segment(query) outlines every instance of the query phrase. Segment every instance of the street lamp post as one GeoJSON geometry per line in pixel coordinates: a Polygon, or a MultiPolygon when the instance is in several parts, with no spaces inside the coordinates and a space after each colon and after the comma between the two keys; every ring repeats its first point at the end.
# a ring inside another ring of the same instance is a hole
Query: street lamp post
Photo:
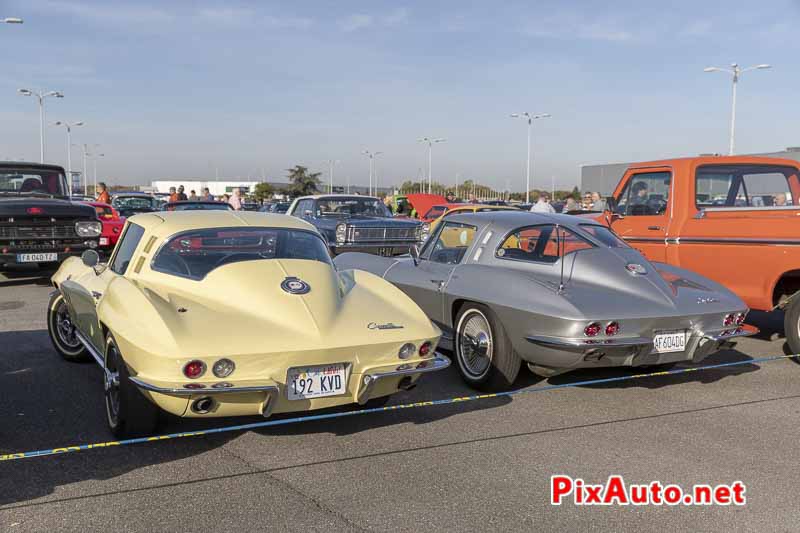
{"type": "MultiPolygon", "coordinates": [[[[97,191],[97,182],[98,184],[97,175],[97,161],[99,157],[104,157],[104,153],[95,153],[93,156],[93,174],[94,188],[93,193],[96,197],[97,191]]],[[[95,145],[96,148],[100,145],[95,145]]]]}
{"type": "Polygon", "coordinates": [[[361,153],[369,158],[369,195],[372,196],[373,194],[373,184],[374,162],[374,158],[379,155],[384,153],[380,151],[372,152],[365,150],[361,153]]]}
{"type": "Polygon", "coordinates": [[[44,163],[45,145],[44,120],[45,120],[44,103],[45,98],[50,97],[62,98],[65,96],[59,91],[50,91],[46,92],[42,91],[39,92],[29,89],[22,88],[17,90],[19,94],[25,96],[33,96],[37,97],[39,106],[40,124],[40,163],[44,163]]]}
{"type": "Polygon", "coordinates": [[[552,117],[549,113],[536,114],[532,114],[528,112],[523,112],[521,113],[513,113],[509,116],[513,118],[523,118],[527,120],[527,152],[526,175],[526,204],[530,203],[530,193],[531,185],[530,181],[531,169],[531,132],[533,120],[552,117]]]}
{"type": "Polygon", "coordinates": [[[72,179],[71,156],[71,128],[81,126],[85,124],[81,121],[78,121],[73,123],[69,123],[62,121],[58,121],[53,124],[56,126],[62,126],[62,125],[66,128],[67,148],[67,171],[69,178],[69,186],[70,196],[72,193],[72,179]]]}
{"type": "Polygon", "coordinates": [[[446,139],[442,138],[434,138],[424,137],[417,140],[417,142],[424,143],[428,145],[428,194],[432,194],[432,144],[446,142],[446,139]]]}
{"type": "Polygon", "coordinates": [[[736,109],[736,102],[737,86],[739,78],[744,72],[760,69],[768,69],[772,66],[768,64],[761,64],[742,69],[737,63],[732,63],[731,68],[709,67],[705,68],[703,72],[726,72],[732,76],[732,97],[731,120],[730,128],[729,155],[733,155],[735,147],[735,131],[736,109]]]}
{"type": "Polygon", "coordinates": [[[330,178],[329,193],[331,194],[333,193],[334,181],[334,166],[341,162],[338,160],[329,159],[327,162],[329,166],[329,180],[330,178]]]}

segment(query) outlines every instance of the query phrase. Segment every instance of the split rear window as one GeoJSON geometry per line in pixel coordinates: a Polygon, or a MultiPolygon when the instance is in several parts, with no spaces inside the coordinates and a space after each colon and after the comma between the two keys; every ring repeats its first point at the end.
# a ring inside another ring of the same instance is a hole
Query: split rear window
{"type": "Polygon", "coordinates": [[[203,279],[208,273],[215,269],[231,263],[271,259],[296,259],[317,261],[332,265],[326,245],[321,237],[309,231],[280,228],[267,228],[237,227],[194,230],[181,233],[172,237],[161,246],[152,263],[152,269],[164,273],[197,280],[203,279]]]}

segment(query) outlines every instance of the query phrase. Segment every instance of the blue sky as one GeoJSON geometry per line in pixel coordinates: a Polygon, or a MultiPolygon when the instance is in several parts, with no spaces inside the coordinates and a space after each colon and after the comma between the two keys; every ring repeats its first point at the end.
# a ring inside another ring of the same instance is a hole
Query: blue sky
{"type": "MultiPolygon", "coordinates": [[[[793,0],[766,2],[516,2],[416,2],[340,1],[314,2],[2,0],[0,17],[24,17],[24,25],[0,25],[0,158],[38,159],[38,115],[34,100],[16,95],[19,86],[63,90],[65,99],[48,101],[48,120],[85,120],[86,126],[74,130],[73,143],[101,144],[100,175],[125,184],[163,177],[213,176],[217,167],[221,176],[280,176],[295,163],[325,171],[327,158],[342,160],[335,173],[366,183],[368,165],[361,150],[383,151],[377,167],[383,184],[427,172],[427,150],[415,140],[426,135],[448,138],[434,149],[434,178],[452,184],[458,174],[503,188],[521,189],[524,183],[525,124],[507,117],[512,111],[548,112],[553,117],[534,123],[534,184],[571,186],[577,182],[580,164],[656,158],[727,150],[731,82],[725,75],[701,72],[708,65],[772,63],[773,69],[745,74],[738,88],[737,152],[769,151],[800,144],[798,33],[800,2],[793,0]]],[[[62,129],[47,127],[47,160],[66,164],[65,134],[62,129]]]]}

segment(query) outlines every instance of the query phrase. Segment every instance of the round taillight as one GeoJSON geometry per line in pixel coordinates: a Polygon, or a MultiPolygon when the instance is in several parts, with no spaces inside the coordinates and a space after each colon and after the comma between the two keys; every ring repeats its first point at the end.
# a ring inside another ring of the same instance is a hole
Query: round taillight
{"type": "Polygon", "coordinates": [[[430,354],[432,349],[432,345],[431,343],[426,341],[420,346],[419,351],[419,355],[423,357],[424,357],[430,354]]]}
{"type": "Polygon", "coordinates": [[[192,360],[184,365],[183,370],[184,375],[188,378],[193,379],[199,378],[205,373],[206,367],[205,363],[199,360],[192,360]]]}
{"type": "Polygon", "coordinates": [[[728,327],[726,326],[730,326],[734,324],[736,318],[734,314],[727,314],[724,318],[723,322],[723,326],[728,327]]]}
{"type": "Polygon", "coordinates": [[[735,321],[737,325],[743,325],[746,317],[746,313],[742,312],[742,313],[737,314],[736,319],[735,321]]]}
{"type": "Polygon", "coordinates": [[[619,333],[620,329],[620,326],[618,322],[613,321],[609,323],[608,323],[605,329],[605,334],[608,336],[613,336],[619,333]]]}
{"type": "Polygon", "coordinates": [[[216,361],[212,367],[212,371],[215,376],[219,378],[224,378],[230,375],[234,371],[235,367],[235,363],[229,359],[223,358],[216,361]]]}
{"type": "Polygon", "coordinates": [[[597,336],[600,332],[602,328],[601,325],[595,322],[588,325],[584,330],[585,336],[592,337],[597,336]]]}
{"type": "Polygon", "coordinates": [[[412,343],[405,343],[400,349],[397,356],[401,359],[406,359],[412,356],[416,351],[416,346],[412,343]]]}

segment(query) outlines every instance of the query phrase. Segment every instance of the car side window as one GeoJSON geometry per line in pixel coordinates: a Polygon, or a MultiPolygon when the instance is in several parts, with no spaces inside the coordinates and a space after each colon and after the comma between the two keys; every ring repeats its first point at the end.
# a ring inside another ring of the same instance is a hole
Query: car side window
{"type": "Polygon", "coordinates": [[[617,212],[626,216],[655,216],[665,214],[668,204],[671,181],[671,173],[667,171],[651,172],[636,173],[631,175],[617,202],[617,212]]]}
{"type": "Polygon", "coordinates": [[[430,251],[429,260],[434,262],[446,264],[456,264],[460,263],[475,238],[477,228],[470,225],[447,222],[437,234],[435,243],[430,251]]]}
{"type": "Polygon", "coordinates": [[[772,165],[706,165],[698,168],[695,178],[695,202],[697,208],[716,207],[722,208],[729,207],[778,207],[796,205],[797,199],[793,197],[789,184],[790,178],[796,173],[796,169],[772,165]]]}
{"type": "Polygon", "coordinates": [[[497,258],[549,263],[554,263],[563,255],[594,247],[589,241],[566,228],[556,226],[551,224],[521,228],[511,233],[496,251],[497,258]]]}
{"type": "Polygon", "coordinates": [[[293,214],[298,217],[302,217],[306,216],[306,211],[309,211],[313,209],[312,201],[305,199],[307,200],[300,200],[298,203],[294,213],[293,214]]]}
{"type": "Polygon", "coordinates": [[[129,222],[117,245],[110,269],[114,272],[120,275],[124,275],[139,243],[144,233],[144,228],[129,222]]]}

